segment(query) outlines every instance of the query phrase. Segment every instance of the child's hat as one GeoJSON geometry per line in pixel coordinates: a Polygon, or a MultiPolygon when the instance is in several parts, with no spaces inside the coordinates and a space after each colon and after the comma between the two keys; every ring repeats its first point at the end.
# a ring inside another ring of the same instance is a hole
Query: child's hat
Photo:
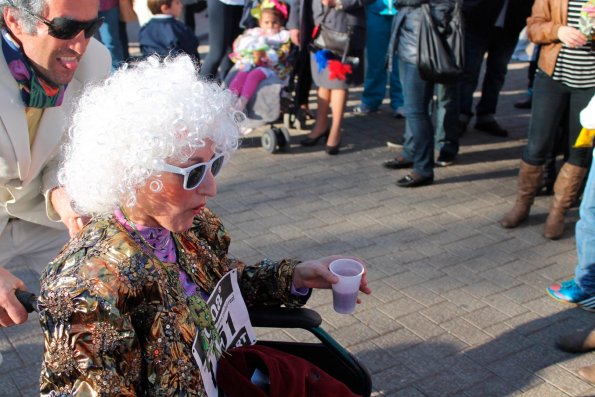
{"type": "Polygon", "coordinates": [[[251,15],[255,18],[259,20],[261,16],[263,9],[275,9],[279,11],[282,15],[286,21],[288,17],[288,7],[283,1],[279,0],[263,0],[258,3],[251,10],[251,15]]]}

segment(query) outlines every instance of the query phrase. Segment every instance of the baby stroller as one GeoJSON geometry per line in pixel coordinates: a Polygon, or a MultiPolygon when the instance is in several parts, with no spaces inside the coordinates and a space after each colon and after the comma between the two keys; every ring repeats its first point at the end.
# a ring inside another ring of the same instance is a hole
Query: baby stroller
{"type": "MultiPolygon", "coordinates": [[[[370,397],[372,388],[371,377],[367,369],[352,355],[320,327],[321,321],[320,315],[311,309],[301,308],[293,309],[281,307],[272,307],[254,307],[249,309],[251,322],[254,327],[283,328],[300,328],[309,331],[321,342],[317,343],[285,342],[262,340],[257,343],[289,353],[307,360],[342,382],[353,392],[364,397],[370,397]]],[[[34,311],[38,312],[37,298],[32,292],[18,290],[14,292],[17,298],[29,313],[34,311]]]]}
{"type": "MultiPolygon", "coordinates": [[[[290,148],[290,139],[289,130],[293,125],[300,131],[305,122],[295,109],[300,107],[295,105],[293,90],[296,86],[295,81],[296,77],[295,70],[291,70],[288,83],[275,76],[268,77],[259,84],[256,92],[247,104],[244,111],[246,119],[242,126],[249,128],[257,128],[268,124],[270,128],[263,132],[261,139],[261,147],[270,153],[287,152],[290,148]],[[283,126],[278,128],[274,125],[282,122],[283,126]]],[[[234,65],[225,78],[224,83],[228,86],[238,70],[234,65]]],[[[298,50],[293,44],[289,56],[289,64],[294,64],[293,59],[297,56],[298,50]]]]}

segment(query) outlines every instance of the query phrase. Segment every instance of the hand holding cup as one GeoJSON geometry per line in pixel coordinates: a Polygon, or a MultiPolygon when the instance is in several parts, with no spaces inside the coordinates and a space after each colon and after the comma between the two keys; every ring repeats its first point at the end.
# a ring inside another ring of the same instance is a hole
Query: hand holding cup
{"type": "MultiPolygon", "coordinates": [[[[354,303],[362,303],[357,296],[358,290],[366,294],[370,294],[371,290],[368,285],[366,270],[363,261],[354,257],[348,257],[335,255],[314,260],[306,261],[298,264],[295,270],[293,278],[293,283],[296,288],[322,288],[327,289],[331,288],[335,289],[335,286],[341,282],[341,276],[334,273],[329,269],[333,262],[346,260],[356,262],[361,272],[355,285],[355,294],[351,295],[355,297],[354,303]]],[[[343,289],[341,286],[339,290],[343,289]]]]}

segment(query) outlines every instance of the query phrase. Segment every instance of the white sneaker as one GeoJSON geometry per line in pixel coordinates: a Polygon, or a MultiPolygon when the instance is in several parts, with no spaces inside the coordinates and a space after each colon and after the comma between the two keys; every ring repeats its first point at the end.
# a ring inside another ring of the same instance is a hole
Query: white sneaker
{"type": "Polygon", "coordinates": [[[363,115],[374,113],[376,113],[380,110],[370,108],[366,105],[364,103],[360,103],[360,104],[355,106],[353,109],[353,113],[363,115]]]}
{"type": "Polygon", "coordinates": [[[402,148],[403,146],[403,144],[398,142],[392,141],[386,141],[386,143],[387,147],[392,148],[402,148]]]}

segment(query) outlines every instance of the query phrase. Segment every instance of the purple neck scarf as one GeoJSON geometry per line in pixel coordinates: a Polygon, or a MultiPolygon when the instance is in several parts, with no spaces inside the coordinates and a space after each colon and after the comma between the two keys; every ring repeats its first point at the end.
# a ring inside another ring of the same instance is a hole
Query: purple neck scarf
{"type": "Polygon", "coordinates": [[[171,232],[165,228],[157,227],[149,227],[133,223],[127,219],[123,212],[120,209],[116,209],[114,213],[116,219],[133,237],[141,246],[145,246],[147,242],[157,258],[164,262],[176,262],[177,259],[175,243],[171,232]]]}

